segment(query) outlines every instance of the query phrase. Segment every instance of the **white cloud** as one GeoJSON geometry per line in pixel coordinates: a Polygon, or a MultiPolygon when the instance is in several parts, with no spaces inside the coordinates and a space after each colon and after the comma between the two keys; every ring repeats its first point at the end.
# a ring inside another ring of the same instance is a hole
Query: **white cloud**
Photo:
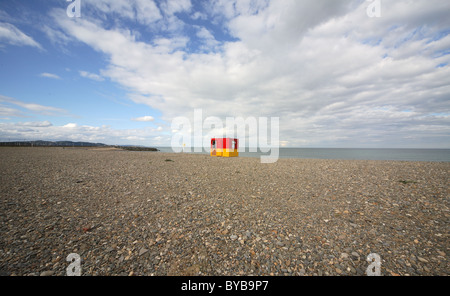
{"type": "Polygon", "coordinates": [[[19,126],[34,127],[49,127],[53,125],[51,122],[47,121],[43,121],[41,122],[20,122],[15,125],[19,126]]]}
{"type": "Polygon", "coordinates": [[[50,106],[40,105],[42,104],[31,103],[25,102],[12,98],[6,96],[0,95],[0,102],[11,104],[18,106],[32,112],[33,113],[43,115],[52,116],[65,115],[63,116],[69,115],[67,111],[63,109],[50,106]]]}
{"type": "Polygon", "coordinates": [[[122,18],[130,20],[137,20],[143,24],[148,24],[162,18],[157,7],[153,1],[149,0],[144,1],[140,0],[131,1],[125,0],[117,0],[113,1],[105,0],[87,0],[83,3],[86,5],[86,9],[83,11],[88,15],[100,16],[102,18],[107,18],[108,15],[113,14],[122,18]]]}
{"type": "Polygon", "coordinates": [[[136,136],[130,136],[126,137],[123,137],[124,140],[135,141],[142,141],[146,140],[145,138],[136,136]]]}
{"type": "Polygon", "coordinates": [[[191,16],[192,19],[197,20],[202,19],[200,20],[205,20],[209,17],[204,13],[202,13],[198,11],[194,12],[191,16]]]}
{"type": "Polygon", "coordinates": [[[106,19],[112,15],[121,19],[127,20],[136,21],[140,24],[150,26],[156,28],[156,25],[161,26],[168,30],[177,30],[182,23],[174,14],[187,11],[190,11],[192,5],[189,0],[180,0],[158,1],[158,6],[155,1],[149,0],[116,0],[112,1],[108,0],[85,0],[85,4],[87,8],[83,10],[86,16],[101,19],[106,19]]]}
{"type": "Polygon", "coordinates": [[[44,73],[46,72],[42,73],[38,76],[46,78],[58,79],[61,79],[61,77],[55,74],[49,73],[44,73]]]}
{"type": "Polygon", "coordinates": [[[30,111],[45,115],[54,115],[57,113],[64,113],[65,111],[61,109],[49,106],[40,105],[40,104],[31,103],[27,103],[19,101],[16,101],[13,103],[30,111]]]}
{"type": "Polygon", "coordinates": [[[6,43],[11,45],[22,46],[28,46],[35,47],[42,50],[42,48],[40,44],[13,25],[8,23],[0,22],[0,43],[6,43]]]}
{"type": "Polygon", "coordinates": [[[167,15],[173,15],[173,14],[185,11],[190,11],[192,5],[190,0],[165,0],[160,2],[160,6],[162,11],[167,15]]]}
{"type": "Polygon", "coordinates": [[[65,48],[71,40],[71,38],[59,30],[56,29],[49,26],[49,25],[46,24],[39,27],[40,30],[47,36],[52,43],[52,44],[59,45],[62,50],[66,53],[70,52],[65,49],[65,48]]]}
{"type": "Polygon", "coordinates": [[[88,71],[79,71],[80,76],[82,76],[82,77],[97,81],[104,81],[104,78],[97,74],[86,72],[88,71]]]}
{"type": "MultiPolygon", "coordinates": [[[[24,115],[21,111],[14,108],[8,107],[9,106],[0,105],[0,116],[6,116],[6,118],[13,117],[24,117],[24,115]]],[[[1,96],[0,99],[1,101],[1,96]]]]}
{"type": "Polygon", "coordinates": [[[150,116],[144,116],[142,117],[135,118],[131,119],[134,121],[143,122],[150,122],[154,121],[154,117],[150,116]]]}
{"type": "Polygon", "coordinates": [[[269,5],[270,1],[266,0],[214,0],[206,4],[206,8],[211,15],[216,18],[224,18],[228,20],[236,17],[240,15],[247,15],[247,16],[256,14],[260,11],[263,11],[269,5]]]}
{"type": "Polygon", "coordinates": [[[220,43],[216,40],[214,36],[209,30],[204,27],[198,27],[198,30],[196,35],[201,39],[204,44],[201,48],[207,50],[205,51],[215,50],[220,43]]]}
{"type": "Polygon", "coordinates": [[[63,128],[71,128],[69,129],[77,128],[78,125],[75,123],[69,123],[65,125],[64,124],[63,128]]]}
{"type": "Polygon", "coordinates": [[[145,24],[147,25],[152,23],[161,19],[162,17],[158,8],[154,1],[144,0],[137,0],[136,3],[136,18],[140,23],[145,24]]]}

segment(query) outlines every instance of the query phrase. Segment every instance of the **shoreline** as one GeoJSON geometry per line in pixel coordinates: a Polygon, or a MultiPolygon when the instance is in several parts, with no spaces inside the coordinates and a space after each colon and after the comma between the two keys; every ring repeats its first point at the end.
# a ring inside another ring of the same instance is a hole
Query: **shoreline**
{"type": "MultiPolygon", "coordinates": [[[[450,149],[421,149],[411,148],[407,149],[397,148],[280,148],[279,153],[279,159],[325,159],[348,160],[382,160],[405,161],[445,162],[450,162],[450,149]]],[[[251,152],[240,152],[239,157],[247,157],[258,158],[264,155],[266,156],[271,153],[251,152]]],[[[161,152],[173,153],[170,147],[157,147],[161,152]]],[[[201,152],[186,152],[184,153],[209,155],[209,151],[203,151],[201,152]]]]}
{"type": "Polygon", "coordinates": [[[72,253],[80,254],[83,275],[200,275],[315,276],[336,275],[365,276],[368,265],[367,256],[374,253],[381,257],[381,275],[449,275],[448,249],[449,189],[450,162],[417,162],[384,160],[279,159],[275,164],[261,164],[256,157],[220,158],[187,153],[136,153],[118,150],[42,148],[0,148],[1,201],[0,275],[66,275],[66,257],[72,253]]]}
{"type": "MultiPolygon", "coordinates": [[[[438,148],[279,148],[282,149],[288,149],[310,151],[330,151],[334,150],[349,151],[421,151],[434,152],[439,151],[447,154],[436,157],[434,155],[432,160],[430,155],[418,159],[401,157],[381,158],[380,156],[362,157],[348,157],[350,156],[339,157],[329,153],[323,154],[322,157],[318,156],[298,155],[279,155],[277,159],[296,159],[327,160],[350,160],[373,161],[392,161],[415,162],[450,163],[450,149],[438,148]]],[[[209,156],[210,155],[208,151],[196,152],[173,152],[171,147],[143,147],[131,146],[127,147],[109,146],[104,147],[98,146],[80,146],[76,147],[68,146],[37,146],[33,147],[27,146],[0,146],[0,149],[5,148],[20,148],[24,149],[28,148],[39,149],[45,148],[68,149],[93,150],[100,151],[119,151],[142,152],[154,152],[172,154],[205,155],[209,156]]],[[[239,155],[240,158],[261,158],[261,156],[269,156],[271,153],[251,152],[241,152],[239,155]]]]}

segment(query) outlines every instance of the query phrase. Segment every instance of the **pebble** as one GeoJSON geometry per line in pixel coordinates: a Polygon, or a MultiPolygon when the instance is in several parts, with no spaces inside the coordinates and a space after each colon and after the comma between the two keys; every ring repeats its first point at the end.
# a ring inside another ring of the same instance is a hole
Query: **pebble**
{"type": "Polygon", "coordinates": [[[140,256],[148,252],[150,250],[143,248],[142,247],[139,251],[139,256],[140,256]]]}
{"type": "Polygon", "coordinates": [[[428,260],[425,259],[421,257],[417,257],[417,258],[420,262],[427,263],[428,263],[428,260]]]}

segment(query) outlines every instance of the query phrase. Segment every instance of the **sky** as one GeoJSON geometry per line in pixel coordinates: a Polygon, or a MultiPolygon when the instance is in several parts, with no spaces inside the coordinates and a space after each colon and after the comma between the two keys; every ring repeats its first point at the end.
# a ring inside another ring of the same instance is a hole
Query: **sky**
{"type": "MultiPolygon", "coordinates": [[[[195,110],[201,110],[202,121],[211,116],[225,121],[226,117],[279,119],[279,142],[281,147],[380,148],[450,148],[450,2],[441,0],[342,0],[338,1],[298,0],[217,0],[205,1],[183,0],[78,0],[71,2],[64,0],[0,0],[0,141],[23,140],[60,140],[85,141],[117,145],[170,146],[172,138],[179,130],[173,127],[174,118],[184,117],[193,123],[195,110]]],[[[228,126],[221,129],[203,130],[203,134],[221,137],[228,126]]]]}

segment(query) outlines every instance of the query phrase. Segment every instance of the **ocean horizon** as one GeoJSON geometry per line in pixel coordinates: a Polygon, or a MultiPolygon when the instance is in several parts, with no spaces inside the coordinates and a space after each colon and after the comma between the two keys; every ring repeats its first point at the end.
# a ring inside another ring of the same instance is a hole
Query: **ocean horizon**
{"type": "MultiPolygon", "coordinates": [[[[450,162],[450,149],[431,149],[409,148],[279,148],[279,158],[321,159],[363,160],[383,160],[406,161],[420,161],[443,162],[450,162]]],[[[268,155],[271,153],[253,152],[249,152],[247,147],[245,152],[239,152],[240,157],[259,157],[262,155],[268,155]]],[[[169,153],[175,153],[171,147],[155,147],[162,152],[169,153]]],[[[186,152],[184,153],[201,154],[209,154],[209,150],[205,151],[204,148],[202,152],[186,152]]],[[[194,151],[193,147],[191,150],[194,151]]]]}

